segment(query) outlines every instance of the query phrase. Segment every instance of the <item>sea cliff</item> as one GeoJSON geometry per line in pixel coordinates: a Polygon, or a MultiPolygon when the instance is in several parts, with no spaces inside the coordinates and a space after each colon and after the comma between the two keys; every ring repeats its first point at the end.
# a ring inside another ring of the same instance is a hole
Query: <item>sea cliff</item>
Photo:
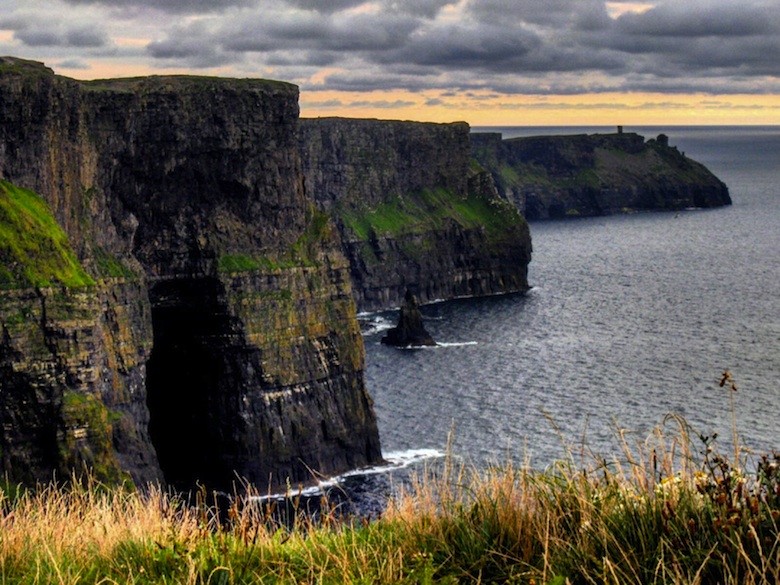
{"type": "Polygon", "coordinates": [[[262,487],[311,480],[313,472],[329,474],[378,461],[382,457],[372,404],[363,382],[363,350],[350,288],[349,268],[333,226],[304,193],[298,142],[298,88],[281,82],[186,77],[159,77],[82,83],[56,76],[43,65],[6,57],[0,63],[0,167],[8,209],[2,225],[16,226],[2,247],[4,272],[0,273],[2,336],[0,343],[0,458],[8,480],[29,482],[66,474],[83,463],[98,470],[100,479],[132,478],[136,483],[163,479],[178,487],[191,487],[196,480],[227,490],[238,476],[262,487]],[[25,248],[18,241],[27,230],[29,201],[36,201],[42,236],[25,248]],[[65,276],[50,266],[52,254],[64,256],[72,266],[65,276]],[[53,254],[54,240],[63,249],[53,254]]]}
{"type": "Polygon", "coordinates": [[[334,217],[350,264],[354,295],[360,310],[375,310],[400,306],[408,289],[423,303],[439,299],[523,291],[528,289],[527,267],[531,257],[531,240],[527,223],[513,206],[498,194],[489,174],[470,158],[469,127],[464,123],[440,124],[381,120],[332,118],[301,120],[301,148],[306,188],[321,210],[334,217]]]}
{"type": "Polygon", "coordinates": [[[490,171],[500,191],[522,211],[528,220],[605,215],[637,211],[714,207],[731,204],[727,187],[703,165],[691,159],[668,142],[668,136],[662,135],[646,141],[640,134],[620,132],[612,134],[525,137],[504,140],[500,133],[472,133],[471,138],[473,156],[490,171]]]}

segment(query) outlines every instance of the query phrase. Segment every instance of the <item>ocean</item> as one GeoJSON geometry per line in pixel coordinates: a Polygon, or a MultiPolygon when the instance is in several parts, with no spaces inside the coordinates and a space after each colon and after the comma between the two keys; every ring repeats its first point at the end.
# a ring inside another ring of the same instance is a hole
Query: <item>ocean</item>
{"type": "MultiPolygon", "coordinates": [[[[453,455],[478,467],[514,461],[542,469],[573,452],[585,458],[614,456],[620,449],[618,434],[640,444],[671,415],[683,416],[695,435],[720,434],[720,446],[728,452],[732,426],[731,395],[717,384],[726,368],[733,374],[738,390],[733,396],[740,443],[759,454],[780,447],[780,127],[625,127],[624,132],[636,132],[648,138],[667,133],[671,144],[708,167],[729,186],[734,205],[720,209],[651,213],[531,223],[534,254],[529,269],[530,293],[434,303],[421,308],[429,331],[441,345],[433,349],[400,350],[379,344],[383,329],[395,323],[394,311],[362,316],[367,354],[367,385],[374,400],[384,452],[401,461],[426,453],[434,455],[446,451],[449,437],[453,455]]],[[[505,138],[533,135],[614,132],[615,128],[505,128],[474,128],[502,132],[505,138]]]]}

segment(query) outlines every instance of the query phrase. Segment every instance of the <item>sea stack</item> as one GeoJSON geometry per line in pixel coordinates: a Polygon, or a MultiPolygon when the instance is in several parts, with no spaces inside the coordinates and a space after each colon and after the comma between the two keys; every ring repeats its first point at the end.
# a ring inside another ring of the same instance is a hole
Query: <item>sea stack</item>
{"type": "Polygon", "coordinates": [[[384,344],[399,347],[422,346],[435,346],[436,343],[431,336],[425,329],[422,323],[422,317],[416,296],[409,290],[407,289],[400,311],[399,321],[397,326],[389,330],[386,335],[380,340],[384,344]]]}

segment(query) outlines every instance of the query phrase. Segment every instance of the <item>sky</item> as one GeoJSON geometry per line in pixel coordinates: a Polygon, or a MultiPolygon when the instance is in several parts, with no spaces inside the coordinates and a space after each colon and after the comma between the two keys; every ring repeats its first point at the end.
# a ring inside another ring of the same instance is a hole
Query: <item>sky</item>
{"type": "Polygon", "coordinates": [[[445,122],[465,120],[473,125],[609,125],[780,124],[780,0],[651,0],[645,1],[555,0],[0,0],[0,54],[42,61],[60,75],[81,79],[173,74],[187,74],[266,78],[298,84],[302,117],[341,116],[445,122]]]}

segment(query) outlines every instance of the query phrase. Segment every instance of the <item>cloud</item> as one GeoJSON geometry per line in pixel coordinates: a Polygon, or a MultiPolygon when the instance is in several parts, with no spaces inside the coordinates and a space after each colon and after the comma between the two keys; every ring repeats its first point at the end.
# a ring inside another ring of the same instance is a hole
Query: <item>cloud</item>
{"type": "Polygon", "coordinates": [[[178,26],[173,28],[166,39],[153,41],[147,47],[148,54],[154,59],[167,66],[183,63],[192,68],[209,68],[241,61],[241,55],[225,50],[218,44],[210,41],[213,34],[206,22],[197,21],[187,26],[178,26]]]}
{"type": "Polygon", "coordinates": [[[780,14],[773,0],[610,0],[329,0],[46,0],[0,0],[0,30],[11,31],[10,39],[37,60],[90,62],[113,51],[112,61],[129,57],[146,66],[182,69],[216,69],[244,76],[272,76],[308,88],[355,91],[430,90],[460,93],[475,90],[508,94],[635,92],[774,93],[780,82],[780,14]]]}
{"type": "Polygon", "coordinates": [[[66,59],[54,65],[56,69],[73,70],[88,70],[92,67],[84,61],[77,59],[66,59]]]}
{"type": "Polygon", "coordinates": [[[279,10],[275,13],[257,13],[248,18],[243,15],[227,22],[219,31],[226,47],[232,50],[251,52],[265,52],[300,49],[338,51],[346,55],[384,51],[406,44],[410,36],[420,25],[418,20],[407,15],[395,14],[357,14],[324,16],[313,11],[289,12],[279,10]]]}
{"type": "Polygon", "coordinates": [[[150,8],[164,12],[197,14],[202,13],[217,13],[231,7],[245,7],[259,4],[259,0],[64,0],[68,5],[95,6],[110,8],[150,8]]]}
{"type": "Polygon", "coordinates": [[[689,38],[704,37],[728,38],[771,34],[778,21],[777,14],[777,6],[770,8],[769,4],[756,3],[751,7],[749,2],[744,4],[705,2],[701,0],[689,0],[683,3],[668,2],[641,13],[626,13],[617,19],[617,29],[622,33],[634,36],[662,38],[675,37],[689,38]]]}
{"type": "Polygon", "coordinates": [[[101,48],[111,45],[108,34],[99,23],[88,23],[68,22],[61,19],[51,21],[37,18],[34,14],[18,15],[0,20],[0,30],[12,30],[14,38],[28,47],[60,47],[83,48],[101,48]]]}
{"type": "Polygon", "coordinates": [[[365,12],[379,12],[387,14],[405,14],[434,18],[439,11],[446,6],[457,4],[458,0],[382,0],[378,2],[372,2],[365,0],[288,0],[288,5],[329,15],[351,9],[363,8],[365,12]]]}
{"type": "Polygon", "coordinates": [[[404,100],[396,100],[392,101],[384,100],[359,100],[348,103],[348,107],[355,108],[389,109],[396,109],[414,106],[416,103],[412,101],[404,100]]]}

